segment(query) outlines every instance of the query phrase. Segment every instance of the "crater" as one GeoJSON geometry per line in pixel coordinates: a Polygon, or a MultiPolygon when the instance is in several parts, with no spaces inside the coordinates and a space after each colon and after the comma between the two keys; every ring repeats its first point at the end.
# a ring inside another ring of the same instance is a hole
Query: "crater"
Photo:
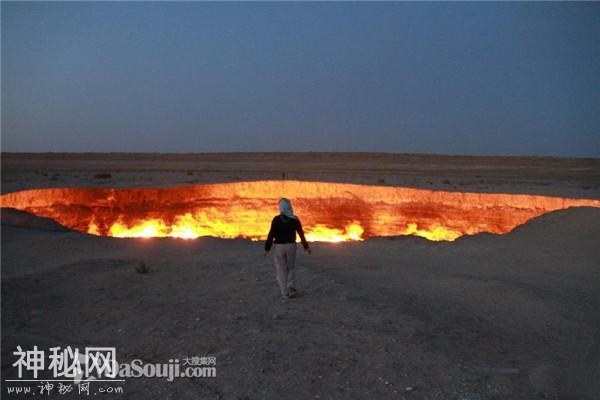
{"type": "Polygon", "coordinates": [[[566,198],[523,194],[479,193],[439,191],[397,187],[285,180],[287,181],[261,181],[198,185],[167,188],[139,188],[121,189],[99,188],[60,188],[27,190],[0,195],[0,206],[13,208],[53,220],[70,229],[95,235],[118,237],[172,237],[190,239],[206,236],[260,240],[266,239],[271,220],[277,212],[277,202],[282,197],[291,198],[296,213],[301,219],[308,240],[329,242],[358,241],[377,236],[415,235],[434,241],[453,241],[462,236],[483,233],[504,234],[534,218],[549,212],[574,207],[600,207],[600,200],[566,198]]]}

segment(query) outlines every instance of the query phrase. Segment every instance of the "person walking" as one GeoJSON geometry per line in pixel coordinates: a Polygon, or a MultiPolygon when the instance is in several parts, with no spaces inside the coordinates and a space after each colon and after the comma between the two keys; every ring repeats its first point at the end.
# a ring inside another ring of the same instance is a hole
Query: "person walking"
{"type": "Polygon", "coordinates": [[[279,209],[280,213],[272,219],[271,225],[265,245],[264,252],[265,258],[274,245],[274,260],[276,272],[276,277],[281,295],[284,299],[295,297],[297,292],[295,278],[296,238],[296,232],[299,236],[306,253],[311,254],[312,252],[306,240],[300,220],[293,212],[292,205],[289,199],[283,198],[279,200],[279,209]]]}

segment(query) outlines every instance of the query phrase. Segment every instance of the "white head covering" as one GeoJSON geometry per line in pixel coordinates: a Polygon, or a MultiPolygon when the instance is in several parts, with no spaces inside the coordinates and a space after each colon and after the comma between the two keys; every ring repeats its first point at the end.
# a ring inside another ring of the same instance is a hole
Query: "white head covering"
{"type": "Polygon", "coordinates": [[[286,198],[282,198],[279,202],[279,210],[281,215],[283,215],[288,218],[292,218],[296,219],[297,217],[294,215],[292,207],[290,200],[286,198]]]}

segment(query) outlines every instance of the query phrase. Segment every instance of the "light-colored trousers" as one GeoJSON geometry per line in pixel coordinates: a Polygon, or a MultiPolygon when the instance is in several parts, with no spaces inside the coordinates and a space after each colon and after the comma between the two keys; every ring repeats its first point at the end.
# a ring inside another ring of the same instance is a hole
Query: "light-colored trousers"
{"type": "Polygon", "coordinates": [[[284,295],[288,294],[288,288],[295,288],[295,269],[296,247],[296,243],[290,243],[280,244],[274,243],[274,260],[276,272],[276,277],[281,294],[284,295]]]}

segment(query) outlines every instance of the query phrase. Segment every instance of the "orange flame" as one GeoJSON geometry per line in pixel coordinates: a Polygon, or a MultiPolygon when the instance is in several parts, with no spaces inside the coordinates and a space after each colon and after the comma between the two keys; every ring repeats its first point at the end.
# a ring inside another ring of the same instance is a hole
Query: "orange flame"
{"type": "Polygon", "coordinates": [[[392,187],[316,182],[290,181],[260,181],[190,186],[162,189],[137,188],[131,189],[42,189],[21,191],[0,196],[0,204],[52,219],[71,229],[96,235],[119,237],[174,237],[188,239],[207,236],[264,240],[280,197],[292,198],[297,213],[301,218],[308,241],[333,242],[356,241],[375,236],[413,235],[436,241],[452,241],[461,236],[485,232],[500,234],[506,233],[530,219],[551,211],[578,206],[600,207],[600,200],[577,199],[524,195],[448,192],[392,187]]]}

